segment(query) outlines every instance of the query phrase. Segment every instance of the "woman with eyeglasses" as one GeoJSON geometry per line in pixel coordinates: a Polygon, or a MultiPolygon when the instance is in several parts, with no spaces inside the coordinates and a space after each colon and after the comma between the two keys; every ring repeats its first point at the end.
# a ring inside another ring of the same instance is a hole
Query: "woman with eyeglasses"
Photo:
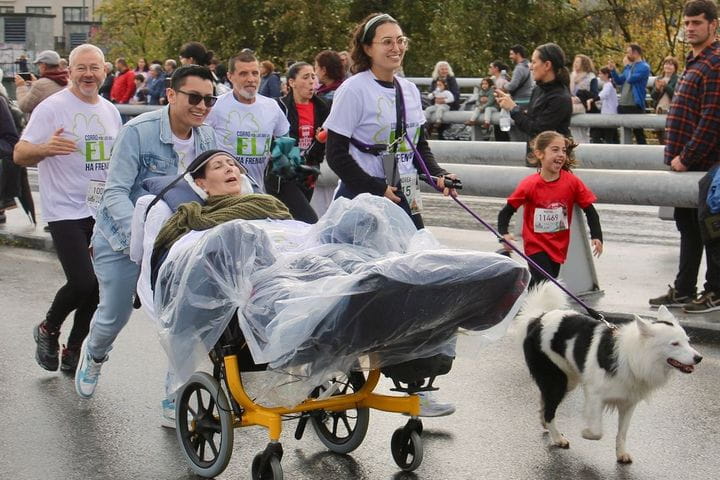
{"type": "Polygon", "coordinates": [[[555,43],[547,43],[536,48],[532,55],[531,70],[536,86],[533,90],[527,111],[523,111],[513,100],[509,94],[496,90],[495,94],[500,107],[510,113],[516,127],[531,138],[544,131],[553,130],[569,138],[570,134],[569,126],[572,113],[572,99],[570,91],[570,75],[568,70],[565,66],[566,62],[564,51],[555,43]]]}
{"type": "MultiPolygon", "coordinates": [[[[410,216],[418,229],[425,227],[421,216],[422,204],[419,188],[420,159],[416,157],[407,137],[412,139],[432,175],[437,177],[437,183],[445,195],[456,195],[456,190],[445,188],[444,177],[455,178],[437,164],[429,148],[423,128],[425,120],[419,91],[416,86],[395,73],[401,66],[409,42],[397,21],[387,14],[372,14],[356,27],[351,39],[352,76],[343,82],[335,94],[329,117],[323,126],[328,131],[326,154],[328,164],[340,179],[336,196],[351,198],[363,193],[383,196],[401,207],[410,216]],[[402,101],[396,102],[396,92],[402,92],[402,101]]],[[[447,415],[454,411],[454,406],[434,403],[426,395],[423,399],[423,415],[447,415]]],[[[436,366],[442,361],[431,361],[436,366]]]]}

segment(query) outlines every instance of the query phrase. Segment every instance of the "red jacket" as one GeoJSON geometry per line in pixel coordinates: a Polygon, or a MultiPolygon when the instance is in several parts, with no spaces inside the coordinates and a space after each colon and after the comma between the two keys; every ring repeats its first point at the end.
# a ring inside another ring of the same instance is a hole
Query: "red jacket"
{"type": "Polygon", "coordinates": [[[127,104],[132,97],[135,91],[135,81],[134,83],[135,73],[131,70],[129,70],[124,73],[117,76],[113,83],[111,90],[111,100],[116,103],[127,104]]]}

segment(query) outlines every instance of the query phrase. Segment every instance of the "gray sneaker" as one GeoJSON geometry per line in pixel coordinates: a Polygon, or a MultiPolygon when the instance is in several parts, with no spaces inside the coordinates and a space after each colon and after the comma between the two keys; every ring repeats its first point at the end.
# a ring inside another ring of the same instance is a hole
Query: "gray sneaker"
{"type": "Polygon", "coordinates": [[[694,295],[692,296],[680,294],[674,287],[670,286],[668,292],[664,295],[649,300],[650,307],[658,307],[662,305],[669,307],[683,307],[691,302],[695,299],[694,295]]]}
{"type": "Polygon", "coordinates": [[[683,311],[690,314],[705,313],[720,310],[720,297],[713,291],[707,292],[707,291],[702,293],[700,297],[684,305],[683,311]]]}
{"type": "Polygon", "coordinates": [[[438,402],[434,392],[427,391],[425,392],[418,392],[417,395],[420,399],[420,417],[437,417],[450,415],[455,412],[455,405],[448,403],[442,403],[438,402]]]}

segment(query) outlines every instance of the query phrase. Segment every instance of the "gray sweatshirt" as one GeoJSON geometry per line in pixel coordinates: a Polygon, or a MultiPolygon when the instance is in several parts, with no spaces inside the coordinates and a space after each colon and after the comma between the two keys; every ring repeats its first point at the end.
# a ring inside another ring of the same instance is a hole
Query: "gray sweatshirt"
{"type": "Polygon", "coordinates": [[[507,91],[510,93],[514,100],[528,100],[531,96],[534,84],[529,67],[529,63],[527,59],[524,59],[516,65],[513,71],[512,78],[510,82],[506,86],[507,91]]]}

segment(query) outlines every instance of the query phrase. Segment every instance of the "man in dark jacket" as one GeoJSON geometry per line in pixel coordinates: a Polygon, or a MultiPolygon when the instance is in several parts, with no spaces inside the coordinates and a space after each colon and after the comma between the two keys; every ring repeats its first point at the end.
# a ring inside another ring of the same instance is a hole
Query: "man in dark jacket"
{"type": "Polygon", "coordinates": [[[114,68],[112,62],[105,62],[105,70],[106,76],[105,80],[99,90],[99,94],[104,98],[109,101],[111,100],[111,92],[115,77],[113,73],[114,68]]]}

